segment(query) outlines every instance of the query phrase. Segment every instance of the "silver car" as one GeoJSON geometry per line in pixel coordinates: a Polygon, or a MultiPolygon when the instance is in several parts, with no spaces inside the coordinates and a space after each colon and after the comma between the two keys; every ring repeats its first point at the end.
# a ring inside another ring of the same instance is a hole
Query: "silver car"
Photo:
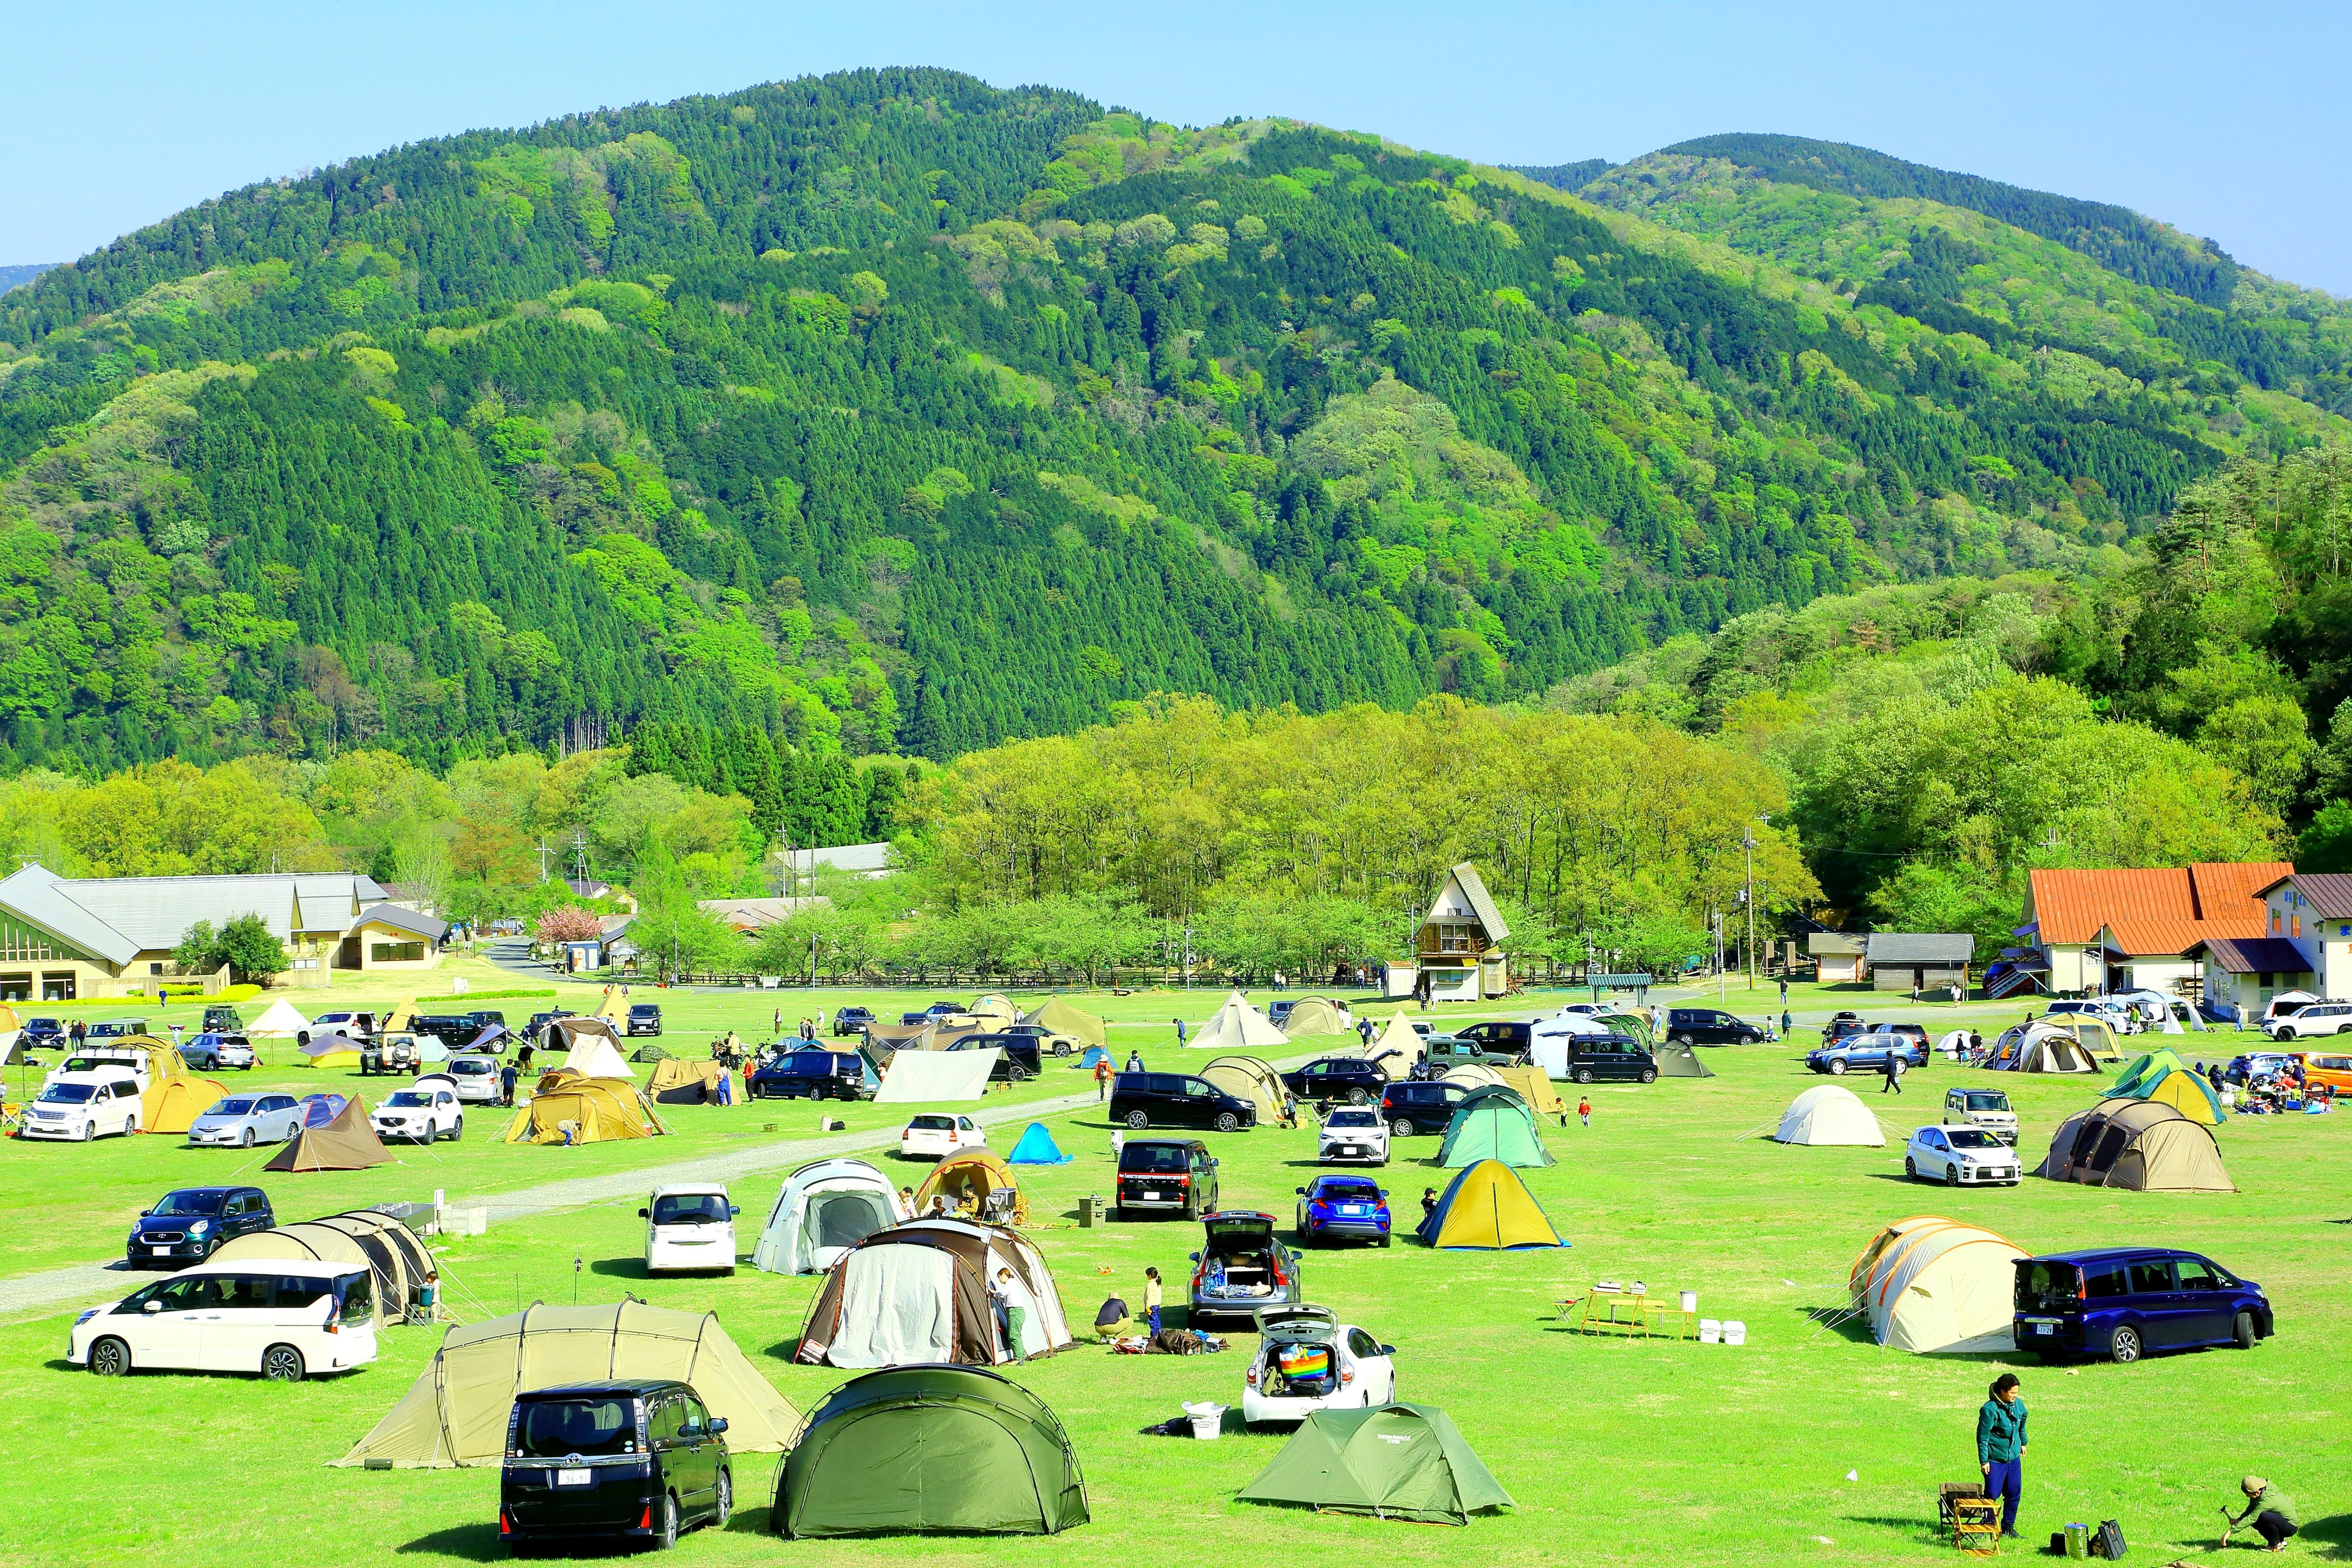
{"type": "Polygon", "coordinates": [[[496,1103],[503,1098],[501,1064],[491,1057],[465,1055],[452,1057],[437,1070],[455,1081],[457,1097],[462,1103],[496,1103]]]}
{"type": "Polygon", "coordinates": [[[236,1095],[220,1101],[192,1121],[187,1138],[191,1145],[251,1147],[257,1143],[284,1142],[294,1135],[302,1123],[303,1110],[295,1098],[286,1094],[236,1095]]]}
{"type": "Polygon", "coordinates": [[[250,1071],[256,1065],[257,1058],[248,1040],[242,1035],[224,1033],[200,1033],[180,1049],[183,1060],[190,1068],[200,1071],[214,1071],[229,1068],[250,1071]]]}

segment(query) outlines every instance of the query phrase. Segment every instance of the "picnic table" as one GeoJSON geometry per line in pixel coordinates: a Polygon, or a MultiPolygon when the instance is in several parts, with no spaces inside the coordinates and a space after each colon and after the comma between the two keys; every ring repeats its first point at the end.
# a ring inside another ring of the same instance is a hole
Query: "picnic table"
{"type": "Polygon", "coordinates": [[[1597,1283],[1580,1295],[1557,1302],[1558,1316],[1577,1333],[1607,1333],[1648,1338],[1669,1334],[1680,1340],[1696,1332],[1695,1315],[1682,1312],[1662,1297],[1654,1297],[1645,1290],[1597,1283]]]}

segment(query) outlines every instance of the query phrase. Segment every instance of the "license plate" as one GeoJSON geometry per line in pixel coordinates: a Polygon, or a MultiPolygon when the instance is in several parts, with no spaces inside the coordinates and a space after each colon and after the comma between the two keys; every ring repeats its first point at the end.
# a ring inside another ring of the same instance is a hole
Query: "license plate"
{"type": "Polygon", "coordinates": [[[585,1468],[557,1469],[555,1476],[555,1484],[559,1486],[585,1486],[591,1483],[591,1470],[585,1468]]]}
{"type": "Polygon", "coordinates": [[[1350,1157],[1358,1157],[1362,1153],[1359,1145],[1341,1145],[1339,1152],[1342,1156],[1350,1157]]]}
{"type": "Polygon", "coordinates": [[[173,1249],[168,1246],[158,1245],[151,1247],[151,1253],[155,1256],[169,1256],[173,1249]]]}
{"type": "Polygon", "coordinates": [[[1154,1202],[1162,1202],[1171,1201],[1171,1194],[1156,1191],[1144,1194],[1144,1201],[1154,1202]]]}
{"type": "Polygon", "coordinates": [[[2053,1325],[2046,1323],[2037,1323],[2032,1325],[2033,1331],[2038,1334],[2047,1335],[2053,1331],[2053,1325]]]}
{"type": "Polygon", "coordinates": [[[1344,1216],[1360,1216],[1366,1212],[1364,1206],[1360,1205],[1342,1205],[1339,1212],[1344,1216]]]}

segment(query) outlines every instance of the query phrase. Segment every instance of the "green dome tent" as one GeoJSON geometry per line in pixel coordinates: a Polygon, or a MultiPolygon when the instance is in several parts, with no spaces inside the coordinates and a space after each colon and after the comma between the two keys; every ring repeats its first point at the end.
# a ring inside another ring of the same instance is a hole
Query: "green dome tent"
{"type": "Polygon", "coordinates": [[[2161,1047],[2132,1060],[2108,1092],[2108,1097],[2151,1100],[2170,1105],[2190,1119],[2212,1127],[2226,1119],[2227,1110],[2207,1079],[2168,1047],[2161,1047]]]}
{"type": "Polygon", "coordinates": [[[794,1539],[907,1531],[1054,1534],[1090,1521],[1080,1466],[1058,1419],[1035,1394],[995,1373],[974,1367],[927,1364],[876,1371],[841,1384],[814,1413],[779,1472],[771,1520],[775,1532],[794,1539]]]}
{"type": "Polygon", "coordinates": [[[1458,1169],[1489,1158],[1517,1168],[1538,1168],[1557,1163],[1543,1144],[1533,1114],[1518,1094],[1507,1087],[1488,1086],[1474,1089],[1458,1104],[1447,1129],[1437,1163],[1443,1167],[1458,1169]]]}
{"type": "Polygon", "coordinates": [[[1369,1409],[1315,1411],[1262,1472],[1237,1494],[1241,1500],[1436,1523],[1467,1524],[1470,1513],[1516,1505],[1510,1496],[1469,1447],[1447,1415],[1433,1406],[1395,1403],[1369,1409]]]}

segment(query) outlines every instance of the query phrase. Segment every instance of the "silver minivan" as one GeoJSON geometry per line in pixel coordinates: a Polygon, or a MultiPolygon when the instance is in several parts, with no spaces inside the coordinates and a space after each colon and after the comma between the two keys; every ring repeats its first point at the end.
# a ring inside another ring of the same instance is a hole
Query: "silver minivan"
{"type": "Polygon", "coordinates": [[[377,1347],[371,1275],[365,1268],[306,1260],[255,1259],[203,1263],[133,1292],[113,1304],[86,1310],[75,1321],[69,1336],[67,1361],[107,1377],[139,1370],[195,1370],[254,1373],[276,1381],[299,1382],[310,1375],[351,1370],[375,1361],[377,1347]]]}

